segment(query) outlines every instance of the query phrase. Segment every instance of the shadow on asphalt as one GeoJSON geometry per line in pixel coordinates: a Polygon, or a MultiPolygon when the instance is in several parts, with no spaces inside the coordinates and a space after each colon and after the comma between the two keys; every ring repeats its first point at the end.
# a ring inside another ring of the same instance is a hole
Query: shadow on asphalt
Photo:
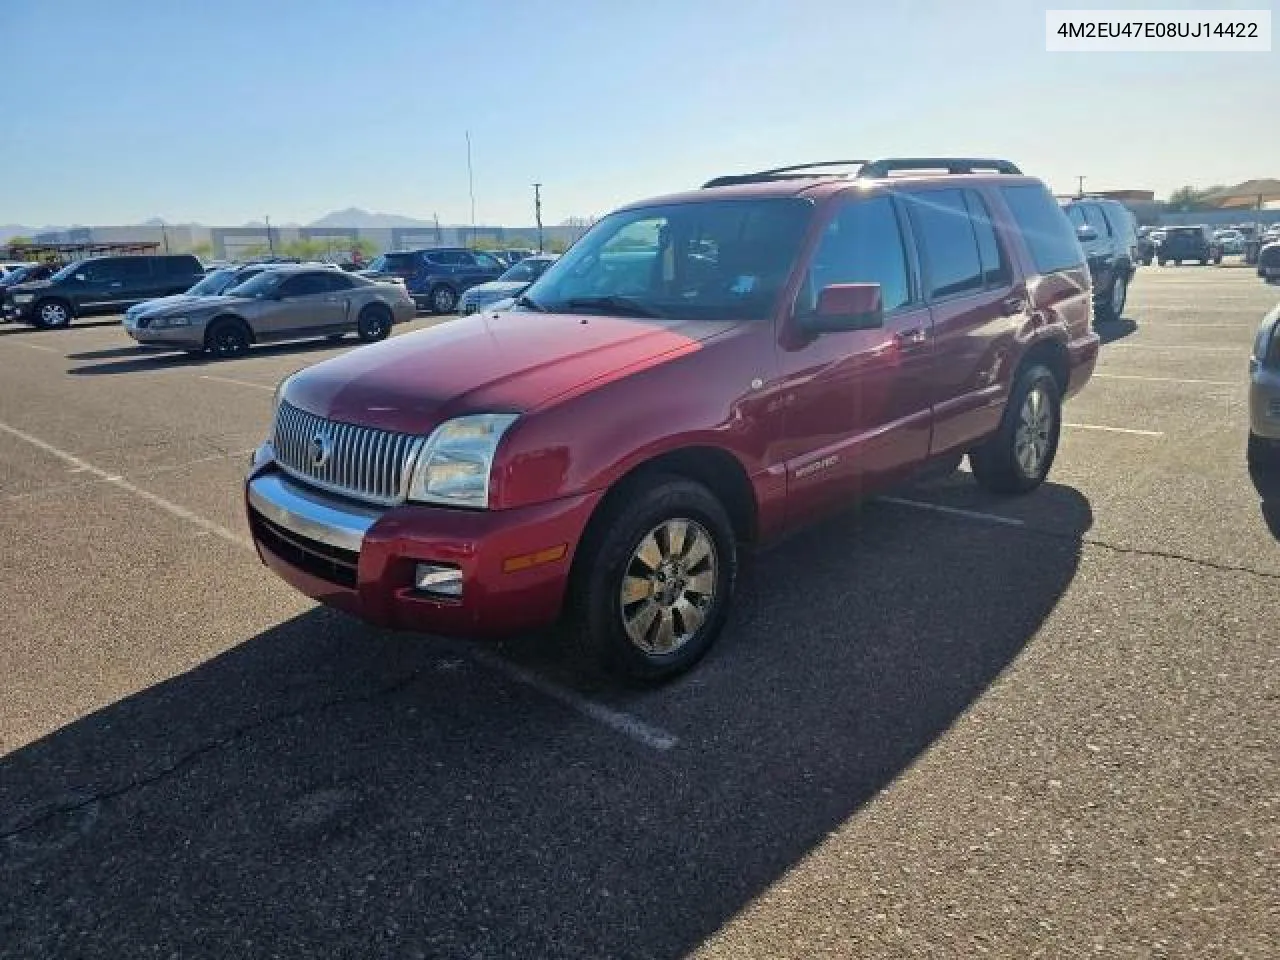
{"type": "Polygon", "coordinates": [[[1138,325],[1134,320],[1128,317],[1122,317],[1118,320],[1110,322],[1100,322],[1095,325],[1095,330],[1099,335],[1102,344],[1106,345],[1129,336],[1138,331],[1138,325]]]}
{"type": "MultiPolygon", "coordinates": [[[[14,335],[28,333],[53,333],[57,331],[47,331],[41,328],[24,324],[4,324],[0,329],[0,336],[14,335]]],[[[69,330],[84,328],[115,326],[120,326],[120,320],[115,318],[101,320],[75,320],[71,326],[62,329],[69,330]]]]}
{"type": "Polygon", "coordinates": [[[374,630],[323,608],[279,624],[184,674],[154,685],[0,759],[0,941],[17,956],[383,955],[461,957],[681,957],[722,926],[912,764],[1011,664],[1054,608],[1075,575],[1091,509],[1077,491],[1050,484],[1021,501],[1053,513],[1058,536],[1028,533],[874,502],[759,556],[744,569],[736,612],[719,644],[692,674],[661,687],[638,690],[578,679],[556,638],[508,643],[503,654],[678,737],[666,753],[644,746],[467,657],[467,645],[374,630]]]}
{"type": "MultiPolygon", "coordinates": [[[[183,366],[215,365],[224,362],[208,355],[194,355],[181,352],[165,352],[161,349],[142,347],[126,347],[87,352],[70,356],[75,359],[110,358],[124,357],[117,362],[88,364],[68,370],[69,375],[94,376],[144,372],[183,366]]],[[[359,341],[353,336],[332,343],[326,339],[301,341],[254,346],[246,356],[273,356],[329,350],[361,345],[359,341]]]]}

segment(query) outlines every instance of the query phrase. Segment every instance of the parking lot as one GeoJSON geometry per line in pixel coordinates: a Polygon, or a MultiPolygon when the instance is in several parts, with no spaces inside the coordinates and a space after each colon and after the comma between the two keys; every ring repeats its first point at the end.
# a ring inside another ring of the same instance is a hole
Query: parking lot
{"type": "Polygon", "coordinates": [[[112,317],[53,332],[0,326],[0,582],[8,598],[0,634],[0,956],[392,955],[429,957],[1274,956],[1278,925],[1277,590],[1280,586],[1280,485],[1245,469],[1247,359],[1256,324],[1280,294],[1244,268],[1142,268],[1121,322],[1107,326],[1095,381],[1071,404],[1051,482],[1023,500],[996,500],[962,474],[897,492],[751,560],[726,635],[692,674],[651,690],[615,686],[576,672],[555,632],[491,647],[377,631],[302,598],[257,563],[243,522],[240,484],[249,452],[266,434],[274,385],[291,371],[356,346],[355,342],[271,346],[227,362],[139,352],[112,317]]]}

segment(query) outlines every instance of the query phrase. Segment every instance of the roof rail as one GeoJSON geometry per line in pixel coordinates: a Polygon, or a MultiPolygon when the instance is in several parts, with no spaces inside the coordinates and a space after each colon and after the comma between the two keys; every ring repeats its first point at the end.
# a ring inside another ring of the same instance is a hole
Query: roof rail
{"type": "Polygon", "coordinates": [[[836,160],[799,164],[765,170],[746,174],[721,176],[708,181],[702,185],[703,189],[725,186],[818,176],[843,177],[847,174],[837,173],[826,174],[818,173],[806,174],[804,171],[833,167],[863,167],[867,161],[859,160],[836,160]]]}
{"type": "Polygon", "coordinates": [[[911,171],[945,170],[949,174],[967,174],[989,172],[1005,175],[1021,175],[1021,170],[1009,161],[992,158],[929,157],[925,158],[889,158],[867,163],[859,170],[858,178],[882,178],[898,172],[911,171]]]}

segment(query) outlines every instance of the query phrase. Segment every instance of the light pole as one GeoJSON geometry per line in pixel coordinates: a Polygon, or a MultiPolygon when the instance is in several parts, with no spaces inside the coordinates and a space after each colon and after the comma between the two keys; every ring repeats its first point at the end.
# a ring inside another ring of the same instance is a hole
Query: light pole
{"type": "Polygon", "coordinates": [[[466,131],[467,167],[469,184],[471,223],[471,241],[470,246],[474,247],[476,238],[476,226],[475,203],[474,185],[471,146],[469,131],[466,131]]]}
{"type": "Polygon", "coordinates": [[[1077,196],[1082,198],[1084,195],[1084,189],[1083,185],[1086,178],[1082,175],[1077,176],[1078,184],[1078,189],[1077,196]]]}
{"type": "Polygon", "coordinates": [[[270,223],[269,215],[264,216],[269,252],[269,256],[274,257],[274,246],[270,223]]]}
{"type": "Polygon", "coordinates": [[[541,212],[541,208],[540,189],[543,184],[535,182],[533,185],[535,192],[535,216],[537,231],[537,249],[539,254],[543,253],[543,228],[541,212]]]}

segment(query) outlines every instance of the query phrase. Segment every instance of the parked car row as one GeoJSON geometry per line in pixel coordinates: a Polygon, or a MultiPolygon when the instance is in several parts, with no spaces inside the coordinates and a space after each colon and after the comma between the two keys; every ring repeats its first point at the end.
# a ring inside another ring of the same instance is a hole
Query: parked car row
{"type": "Polygon", "coordinates": [[[458,311],[464,315],[503,304],[520,296],[558,258],[554,255],[533,255],[519,260],[493,281],[472,287],[462,294],[458,304],[458,311]]]}
{"type": "MultiPolygon", "coordinates": [[[[255,454],[245,488],[250,528],[262,561],[299,591],[377,624],[461,636],[492,636],[534,629],[566,616],[585,649],[606,666],[640,679],[668,676],[691,667],[716,640],[730,608],[740,552],[921,473],[953,470],[967,453],[977,482],[1001,494],[1026,493],[1043,482],[1055,458],[1065,400],[1085,387],[1097,360],[1100,338],[1092,326],[1090,265],[1069,219],[1043,184],[1004,160],[928,158],[874,161],[848,176],[823,163],[717,178],[699,189],[627,206],[601,219],[504,311],[487,310],[318,363],[281,383],[269,436],[255,454]]],[[[437,254],[386,258],[379,268],[407,271],[413,296],[428,298],[451,278],[437,254]]],[[[1098,256],[1108,304],[1125,266],[1098,256]]]]}

